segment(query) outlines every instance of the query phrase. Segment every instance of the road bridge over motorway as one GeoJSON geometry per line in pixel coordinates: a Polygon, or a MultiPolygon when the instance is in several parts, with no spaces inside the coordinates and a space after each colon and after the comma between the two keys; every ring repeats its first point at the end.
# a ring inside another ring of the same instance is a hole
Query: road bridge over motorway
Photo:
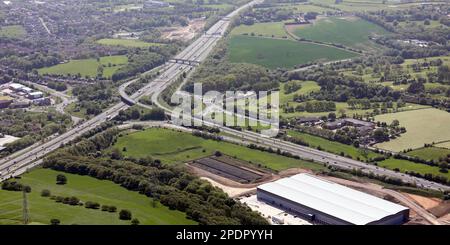
{"type": "Polygon", "coordinates": [[[200,64],[200,62],[196,60],[192,60],[184,59],[175,58],[170,60],[169,61],[169,62],[174,63],[186,64],[192,66],[196,66],[200,64]]]}

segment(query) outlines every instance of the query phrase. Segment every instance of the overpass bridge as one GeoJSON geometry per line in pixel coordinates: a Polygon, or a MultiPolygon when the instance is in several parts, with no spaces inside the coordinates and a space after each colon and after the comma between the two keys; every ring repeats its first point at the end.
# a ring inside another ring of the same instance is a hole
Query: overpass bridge
{"type": "Polygon", "coordinates": [[[184,64],[191,66],[197,66],[201,63],[199,61],[195,60],[183,59],[179,58],[175,58],[168,61],[171,63],[175,63],[184,64]]]}

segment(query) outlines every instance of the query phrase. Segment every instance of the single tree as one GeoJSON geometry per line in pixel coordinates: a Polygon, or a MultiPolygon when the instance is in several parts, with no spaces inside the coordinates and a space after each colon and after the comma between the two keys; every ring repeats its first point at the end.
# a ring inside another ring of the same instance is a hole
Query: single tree
{"type": "Polygon", "coordinates": [[[140,223],[140,222],[137,218],[134,218],[133,220],[132,218],[131,225],[139,225],[140,223]]]}
{"type": "Polygon", "coordinates": [[[67,179],[65,175],[61,174],[58,174],[56,178],[56,181],[58,185],[63,185],[67,183],[67,179]]]}
{"type": "Polygon", "coordinates": [[[130,220],[132,219],[132,215],[131,211],[123,209],[123,211],[122,209],[119,213],[119,219],[124,220],[130,220]]]}
{"type": "Polygon", "coordinates": [[[58,219],[51,219],[50,221],[51,225],[59,225],[60,224],[60,220],[58,219]]]}

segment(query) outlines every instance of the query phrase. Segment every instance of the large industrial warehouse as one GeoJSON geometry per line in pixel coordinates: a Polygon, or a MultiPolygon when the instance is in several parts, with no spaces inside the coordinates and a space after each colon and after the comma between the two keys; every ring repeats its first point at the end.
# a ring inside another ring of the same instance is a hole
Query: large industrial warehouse
{"type": "Polygon", "coordinates": [[[409,217],[409,209],[405,207],[359,191],[325,180],[323,180],[308,174],[298,174],[291,177],[278,180],[274,182],[264,184],[257,187],[257,196],[258,200],[263,201],[271,205],[275,206],[318,224],[343,225],[396,225],[401,224],[407,221],[409,217]]]}

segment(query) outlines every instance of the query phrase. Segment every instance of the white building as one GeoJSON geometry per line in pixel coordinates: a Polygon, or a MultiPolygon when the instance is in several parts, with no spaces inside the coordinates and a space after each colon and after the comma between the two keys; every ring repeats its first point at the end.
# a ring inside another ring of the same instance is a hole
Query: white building
{"type": "Polygon", "coordinates": [[[35,92],[32,92],[28,94],[28,98],[32,99],[36,99],[41,98],[45,95],[41,92],[39,91],[35,92]]]}
{"type": "Polygon", "coordinates": [[[346,225],[390,225],[401,224],[408,220],[409,216],[409,209],[400,205],[385,200],[341,185],[306,174],[300,174],[269,183],[264,184],[257,187],[257,199],[297,215],[318,224],[346,225]]]}
{"type": "Polygon", "coordinates": [[[10,89],[14,91],[18,91],[24,87],[22,84],[15,83],[11,83],[9,86],[10,89]]]}
{"type": "Polygon", "coordinates": [[[33,89],[29,88],[30,87],[22,86],[24,87],[20,88],[20,91],[25,92],[23,93],[29,94],[33,92],[33,89]]]}

